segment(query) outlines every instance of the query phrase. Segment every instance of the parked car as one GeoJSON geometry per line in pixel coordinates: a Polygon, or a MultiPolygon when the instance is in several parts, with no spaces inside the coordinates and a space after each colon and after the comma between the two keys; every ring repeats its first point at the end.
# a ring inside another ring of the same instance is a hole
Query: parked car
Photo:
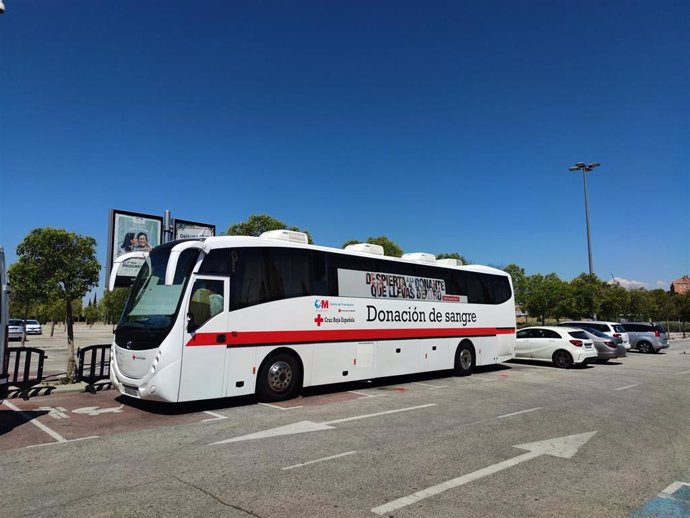
{"type": "Polygon", "coordinates": [[[626,322],[621,324],[629,336],[631,347],[636,349],[640,352],[649,353],[654,353],[662,349],[669,347],[669,336],[667,331],[663,325],[649,322],[626,322]]]}
{"type": "Polygon", "coordinates": [[[620,323],[605,321],[568,321],[561,324],[574,327],[586,327],[596,329],[614,338],[621,338],[626,349],[630,349],[630,344],[629,337],[622,325],[620,323]]]}
{"type": "Polygon", "coordinates": [[[515,357],[519,359],[528,359],[553,362],[558,368],[569,368],[575,365],[584,365],[597,359],[598,355],[592,341],[582,329],[571,327],[545,326],[535,326],[518,330],[516,336],[515,357]]]}
{"type": "Polygon", "coordinates": [[[24,332],[24,328],[22,320],[18,319],[8,319],[8,340],[21,340],[24,332]]]}
{"type": "MultiPolygon", "coordinates": [[[[603,332],[596,329],[582,326],[581,328],[588,336],[592,341],[597,351],[597,357],[598,361],[605,362],[609,360],[628,356],[627,355],[627,350],[623,344],[623,341],[621,337],[612,337],[603,332]]],[[[559,324],[559,326],[565,326],[565,324],[559,324]]]]}
{"type": "Polygon", "coordinates": [[[42,335],[42,328],[40,323],[36,320],[25,320],[24,322],[26,330],[27,335],[31,334],[42,335]]]}

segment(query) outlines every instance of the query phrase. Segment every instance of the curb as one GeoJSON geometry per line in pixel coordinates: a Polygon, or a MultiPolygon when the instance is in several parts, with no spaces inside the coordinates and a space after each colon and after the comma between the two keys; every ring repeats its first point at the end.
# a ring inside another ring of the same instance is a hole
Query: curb
{"type": "MultiPolygon", "coordinates": [[[[46,397],[62,394],[75,393],[90,393],[85,389],[88,385],[84,382],[80,382],[71,384],[53,384],[42,382],[42,383],[31,387],[28,391],[30,399],[46,397]]],[[[96,391],[99,392],[106,390],[112,390],[112,386],[108,383],[100,383],[96,385],[96,391]]],[[[11,388],[7,399],[21,399],[20,391],[11,388]]]]}

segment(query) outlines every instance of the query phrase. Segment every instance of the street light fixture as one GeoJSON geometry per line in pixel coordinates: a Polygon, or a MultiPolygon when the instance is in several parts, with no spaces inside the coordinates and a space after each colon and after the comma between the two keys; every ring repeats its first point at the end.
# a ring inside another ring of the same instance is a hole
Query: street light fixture
{"type": "Polygon", "coordinates": [[[593,268],[591,246],[590,229],[588,207],[586,173],[592,171],[595,167],[599,167],[600,163],[595,162],[595,163],[586,164],[583,162],[579,162],[569,168],[570,171],[577,171],[582,170],[583,175],[584,189],[585,214],[586,218],[587,243],[588,249],[588,257],[589,271],[590,277],[593,273],[593,268]]]}

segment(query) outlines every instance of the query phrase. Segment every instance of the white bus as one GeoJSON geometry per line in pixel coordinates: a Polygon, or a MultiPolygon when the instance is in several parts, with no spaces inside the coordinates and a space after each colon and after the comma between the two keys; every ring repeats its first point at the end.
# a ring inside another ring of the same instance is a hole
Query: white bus
{"type": "Polygon", "coordinates": [[[120,265],[133,257],[145,258],[115,332],[110,368],[112,383],[121,393],[141,399],[176,402],[256,394],[262,401],[279,401],[295,397],[303,387],[449,369],[466,376],[478,365],[496,364],[514,357],[516,319],[511,278],[506,272],[483,266],[454,266],[455,260],[435,260],[431,254],[407,254],[401,258],[384,257],[382,247],[367,244],[351,245],[345,250],[309,245],[305,234],[288,231],[271,231],[259,237],[225,236],[176,241],[158,246],[148,254],[134,253],[117,258],[109,282],[112,290],[120,265]]]}
{"type": "Polygon", "coordinates": [[[7,397],[9,385],[9,374],[8,369],[9,365],[9,347],[8,342],[9,338],[8,327],[9,320],[8,297],[8,285],[5,264],[5,258],[4,249],[0,246],[0,402],[7,397]]]}

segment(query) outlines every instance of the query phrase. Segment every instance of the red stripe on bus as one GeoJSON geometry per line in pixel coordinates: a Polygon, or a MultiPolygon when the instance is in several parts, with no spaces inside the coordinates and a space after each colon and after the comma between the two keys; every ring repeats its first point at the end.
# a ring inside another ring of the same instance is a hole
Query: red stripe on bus
{"type": "Polygon", "coordinates": [[[407,339],[417,339],[474,336],[492,336],[500,334],[515,334],[515,328],[506,328],[487,327],[483,328],[456,328],[394,329],[315,330],[281,331],[236,331],[225,333],[197,333],[187,342],[186,346],[217,346],[221,345],[227,347],[236,346],[301,343],[376,340],[407,339]],[[224,342],[219,344],[216,337],[220,334],[225,334],[228,339],[224,342]]]}

